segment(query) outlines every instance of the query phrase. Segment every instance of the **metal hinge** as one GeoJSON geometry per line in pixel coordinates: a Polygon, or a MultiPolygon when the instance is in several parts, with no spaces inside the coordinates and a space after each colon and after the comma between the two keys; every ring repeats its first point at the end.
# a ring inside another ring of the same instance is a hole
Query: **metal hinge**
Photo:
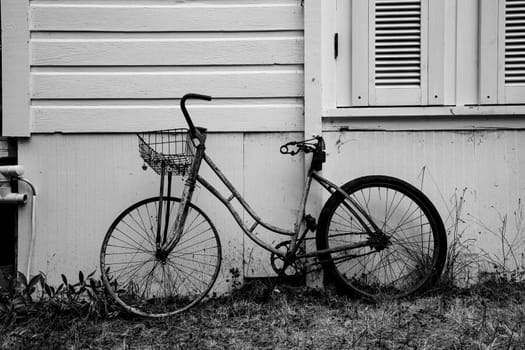
{"type": "Polygon", "coordinates": [[[338,33],[335,33],[334,38],[334,59],[337,59],[338,57],[339,50],[339,46],[338,33]]]}

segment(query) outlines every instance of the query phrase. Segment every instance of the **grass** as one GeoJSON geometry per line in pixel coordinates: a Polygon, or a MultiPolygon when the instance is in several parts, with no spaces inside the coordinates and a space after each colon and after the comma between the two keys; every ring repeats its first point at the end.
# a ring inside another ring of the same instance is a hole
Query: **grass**
{"type": "Polygon", "coordinates": [[[288,349],[523,349],[525,342],[525,285],[518,283],[506,283],[502,286],[495,280],[472,288],[440,291],[431,296],[376,305],[338,295],[329,291],[320,291],[295,286],[279,285],[270,297],[261,302],[261,282],[246,285],[229,296],[210,300],[180,315],[168,319],[154,320],[134,318],[122,314],[113,319],[89,319],[71,314],[57,315],[42,311],[2,333],[0,347],[4,349],[20,348],[27,349],[57,348],[74,349],[288,349]],[[501,293],[503,287],[506,297],[501,293]]]}
{"type": "Polygon", "coordinates": [[[278,285],[271,295],[266,296],[267,284],[259,280],[239,285],[239,271],[231,269],[233,293],[229,296],[211,299],[180,315],[160,320],[135,318],[117,311],[99,281],[79,273],[78,282],[72,284],[62,275],[63,284],[56,289],[45,285],[45,278],[28,280],[22,275],[21,292],[0,296],[0,349],[41,349],[45,348],[82,349],[394,349],[525,349],[525,259],[522,251],[524,246],[525,218],[521,200],[511,221],[507,215],[499,215],[501,227],[494,229],[464,213],[466,189],[456,192],[445,202],[448,214],[445,218],[448,240],[447,262],[439,285],[426,295],[411,299],[380,304],[371,304],[334,293],[329,289],[321,291],[295,285],[278,285]],[[473,223],[500,239],[500,251],[496,256],[475,249],[475,240],[467,236],[467,228],[473,223]],[[39,291],[45,293],[48,302],[33,302],[31,296],[37,289],[39,282],[44,288],[39,291]]]}

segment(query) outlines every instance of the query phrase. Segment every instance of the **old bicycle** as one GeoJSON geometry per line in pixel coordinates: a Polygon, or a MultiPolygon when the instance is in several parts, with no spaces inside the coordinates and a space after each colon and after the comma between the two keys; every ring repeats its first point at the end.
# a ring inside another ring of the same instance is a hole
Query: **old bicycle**
{"type": "Polygon", "coordinates": [[[249,205],[207,154],[205,149],[206,129],[194,126],[186,107],[187,99],[212,100],[208,95],[188,94],[181,99],[181,108],[189,129],[158,130],[139,134],[139,150],[142,158],[160,177],[159,196],[143,200],[133,205],[120,214],[111,225],[103,241],[100,256],[102,278],[108,291],[123,308],[138,315],[150,317],[170,316],[188,309],[203,299],[214,285],[220,269],[222,256],[219,235],[209,217],[190,201],[197,183],[212,193],[230,212],[245,234],[257,244],[270,252],[272,266],[280,276],[299,270],[302,262],[313,257],[333,282],[343,290],[373,300],[381,298],[400,298],[419,292],[432,285],[440,275],[446,258],[446,235],[443,223],[436,209],[427,197],[415,187],[397,178],[377,175],[357,178],[339,187],[319,174],[326,157],[324,139],[320,136],[305,141],[289,142],[279,149],[284,154],[312,153],[312,158],[297,216],[293,229],[283,229],[263,221],[249,205]],[[331,194],[317,220],[304,212],[313,180],[318,183],[331,194]],[[203,160],[230,192],[226,197],[198,173],[203,160]],[[274,247],[261,240],[254,232],[260,226],[284,236],[285,240],[274,247]],[[173,175],[184,175],[184,188],[180,198],[171,196],[173,175]],[[231,203],[235,198],[256,222],[248,227],[231,203]],[[309,231],[315,232],[316,251],[305,251],[304,245],[309,231]]]}

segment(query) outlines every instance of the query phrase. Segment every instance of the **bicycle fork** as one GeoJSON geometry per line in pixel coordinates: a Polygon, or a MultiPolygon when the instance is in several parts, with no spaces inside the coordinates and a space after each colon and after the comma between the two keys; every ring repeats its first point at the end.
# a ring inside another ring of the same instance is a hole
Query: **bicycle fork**
{"type": "MultiPolygon", "coordinates": [[[[175,247],[181,238],[184,225],[186,221],[193,193],[195,188],[197,175],[201,165],[205,148],[203,139],[199,139],[200,143],[196,148],[196,153],[185,183],[178,210],[174,222],[173,228],[168,228],[169,220],[169,211],[166,209],[164,230],[163,235],[159,227],[157,231],[157,257],[163,260],[166,258],[175,247]],[[171,235],[168,237],[168,232],[171,235]]],[[[171,188],[171,174],[168,174],[168,195],[170,194],[171,188]]],[[[162,208],[159,204],[159,219],[162,218],[162,208]]],[[[163,179],[161,179],[161,199],[162,195],[163,179]]],[[[201,134],[201,138],[205,138],[205,136],[201,134]]]]}
{"type": "MultiPolygon", "coordinates": [[[[157,223],[158,221],[156,236],[156,250],[159,251],[162,245],[166,240],[169,222],[169,208],[166,208],[165,217],[165,223],[163,233],[162,229],[163,205],[165,180],[166,170],[164,162],[161,167],[161,178],[159,198],[159,205],[157,215],[157,223]]],[[[172,177],[172,173],[169,171],[167,175],[168,179],[168,184],[166,196],[169,200],[171,193],[172,177]]]]}

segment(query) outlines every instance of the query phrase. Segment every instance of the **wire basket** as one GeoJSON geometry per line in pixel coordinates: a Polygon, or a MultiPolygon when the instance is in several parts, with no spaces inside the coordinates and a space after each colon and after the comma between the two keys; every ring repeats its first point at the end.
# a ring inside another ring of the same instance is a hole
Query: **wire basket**
{"type": "Polygon", "coordinates": [[[139,151],[140,155],[144,160],[157,174],[168,173],[172,173],[175,175],[185,175],[188,171],[194,159],[194,146],[191,140],[187,129],[173,129],[145,132],[137,134],[139,141],[139,151]]]}

